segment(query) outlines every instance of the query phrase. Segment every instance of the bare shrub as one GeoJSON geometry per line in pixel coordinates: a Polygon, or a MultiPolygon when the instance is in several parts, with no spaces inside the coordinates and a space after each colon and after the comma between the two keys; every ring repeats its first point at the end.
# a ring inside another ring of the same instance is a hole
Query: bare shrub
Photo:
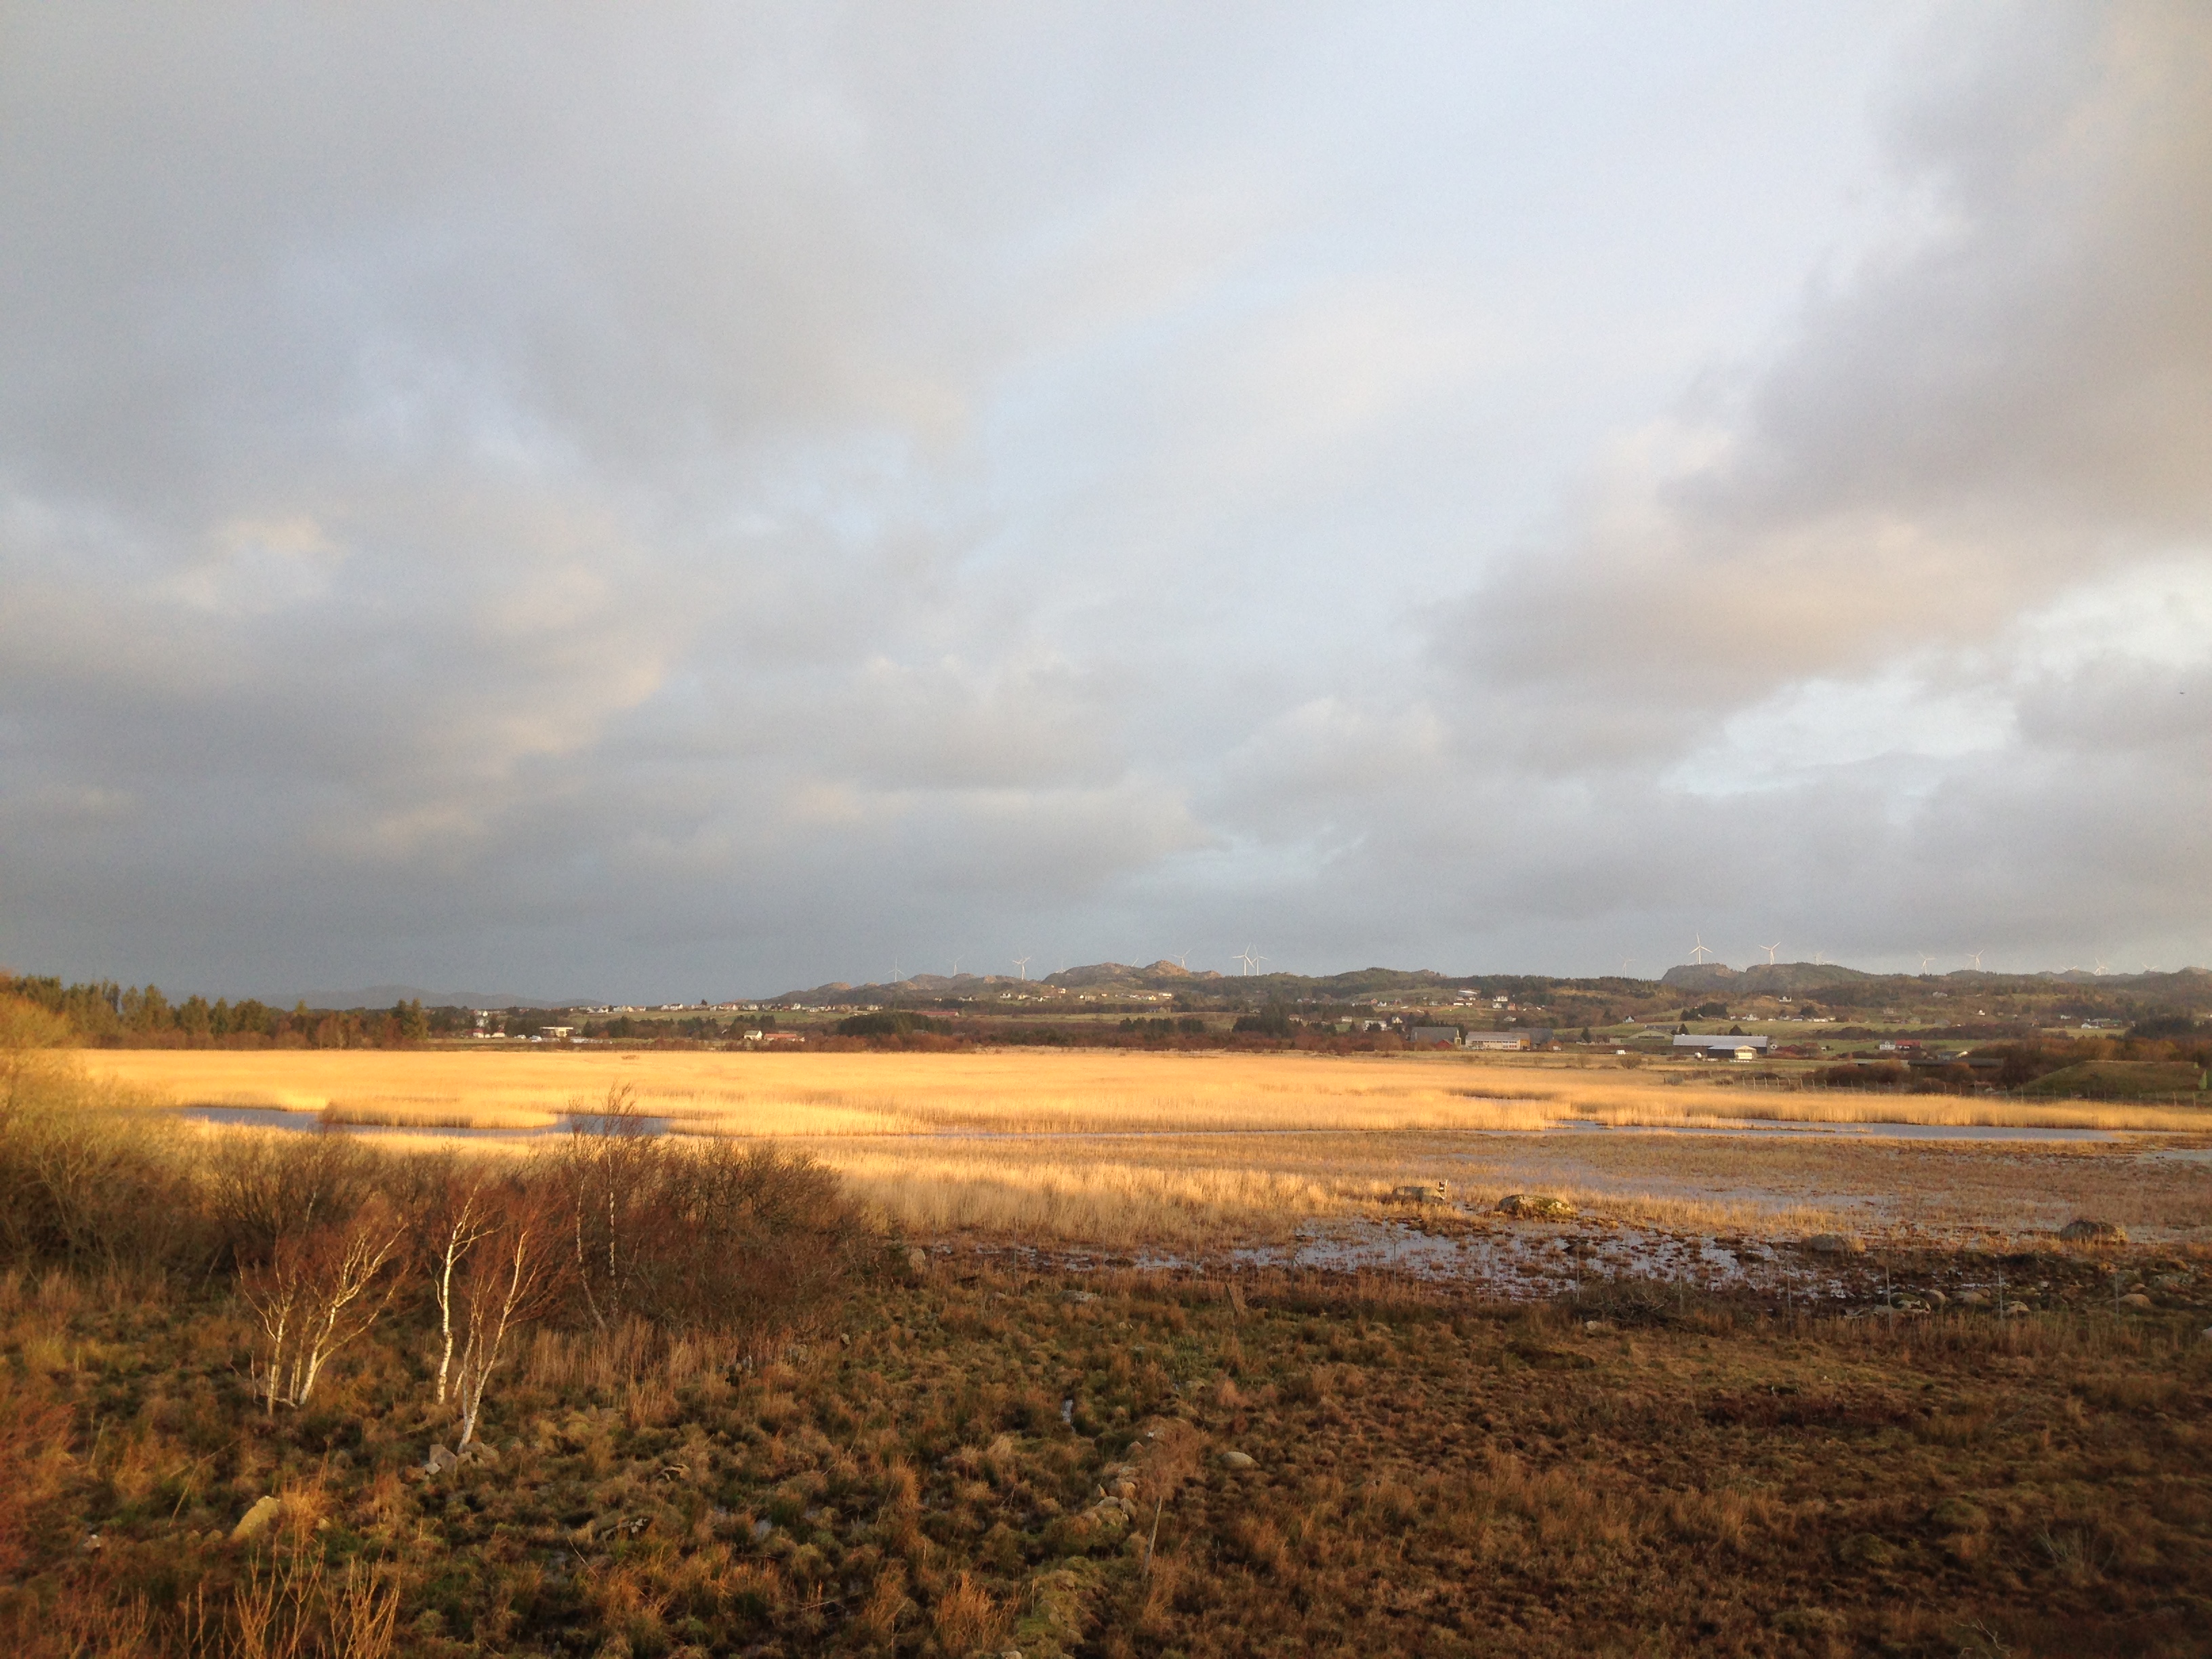
{"type": "Polygon", "coordinates": [[[374,1195],[346,1221],[284,1234],[276,1240],[269,1261],[242,1273],[240,1287],[258,1327],[257,1352],[252,1365],[254,1386],[270,1412],[279,1403],[297,1407],[307,1402],[329,1360],[345,1346],[367,1332],[390,1302],[399,1280],[396,1269],[407,1230],[381,1195],[374,1195]]]}
{"type": "Polygon", "coordinates": [[[628,1090],[616,1089],[597,1112],[581,1117],[556,1165],[567,1209],[570,1261],[585,1316],[604,1333],[635,1317],[665,1334],[687,1331],[718,1334],[750,1358],[763,1358],[779,1340],[815,1328],[834,1314],[868,1249],[870,1231],[835,1173],[805,1156],[721,1140],[690,1147],[657,1138],[628,1090]]]}
{"type": "Polygon", "coordinates": [[[167,1260],[189,1243],[196,1207],[174,1132],[117,1107],[85,1079],[73,1058],[51,1046],[57,1035],[53,1017],[19,999],[0,997],[0,1256],[16,1261],[54,1261],[110,1267],[167,1260]]]}
{"type": "Polygon", "coordinates": [[[228,1133],[216,1141],[210,1155],[210,1205],[224,1250],[243,1267],[272,1261],[280,1239],[348,1222],[374,1190],[378,1158],[358,1141],[344,1133],[228,1133]]]}

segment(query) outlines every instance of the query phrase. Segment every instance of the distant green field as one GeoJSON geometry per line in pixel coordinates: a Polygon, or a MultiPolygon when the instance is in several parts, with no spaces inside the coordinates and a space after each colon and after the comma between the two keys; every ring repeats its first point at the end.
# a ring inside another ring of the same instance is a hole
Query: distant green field
{"type": "Polygon", "coordinates": [[[2023,1092],[2030,1094],[2114,1096],[2165,1094],[2203,1091],[2205,1073],[2193,1065],[2185,1062],[2102,1060],[2080,1063],[2048,1074],[2027,1085],[2023,1092]]]}

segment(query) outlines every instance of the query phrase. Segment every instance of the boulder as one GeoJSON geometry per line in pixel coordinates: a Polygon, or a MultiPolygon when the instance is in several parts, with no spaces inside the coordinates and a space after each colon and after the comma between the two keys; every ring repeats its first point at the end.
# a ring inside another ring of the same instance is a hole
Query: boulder
{"type": "Polygon", "coordinates": [[[1981,1290],[1970,1288],[1960,1291],[1956,1298],[1962,1305],[1972,1307],[1981,1305],[1989,1300],[1988,1294],[1981,1290]]]}
{"type": "Polygon", "coordinates": [[[265,1495],[256,1501],[237,1523],[230,1535],[232,1542],[248,1542],[263,1536],[276,1523],[282,1514],[282,1504],[275,1496],[265,1495]]]}
{"type": "Polygon", "coordinates": [[[1939,1310],[1947,1305],[1949,1298],[1939,1290],[1929,1289],[1920,1292],[1922,1298],[1929,1308],[1939,1310]]]}
{"type": "Polygon", "coordinates": [[[437,1443],[431,1448],[427,1456],[425,1467],[428,1472],[434,1474],[442,1474],[456,1466],[461,1460],[459,1455],[442,1443],[437,1443]]]}
{"type": "Polygon", "coordinates": [[[2118,1305],[2136,1311],[2148,1311],[2154,1306],[2152,1298],[2147,1294],[2138,1291],[2121,1296],[2118,1305]]]}
{"type": "Polygon", "coordinates": [[[1579,1213],[1576,1206],[1559,1198],[1541,1194],[1515,1194],[1503,1197],[1496,1207],[1498,1213],[1516,1218],[1549,1220],[1562,1220],[1574,1218],[1579,1213]]]}
{"type": "Polygon", "coordinates": [[[2059,1231],[2058,1236],[2063,1242],[2123,1244],[2129,1241],[2124,1227],[2117,1223],[2086,1218],[2077,1218],[2069,1223],[2059,1231]]]}
{"type": "Polygon", "coordinates": [[[1804,1240],[1804,1248],[1814,1253],[1826,1255],[1857,1255],[1865,1253],[1864,1243],[1855,1236],[1839,1233],[1822,1233],[1811,1236],[1804,1240]]]}
{"type": "Polygon", "coordinates": [[[1228,1449],[1218,1453],[1218,1461],[1224,1468],[1235,1471],[1247,1470],[1256,1467],[1256,1460],[1249,1455],[1238,1450],[1228,1449]]]}

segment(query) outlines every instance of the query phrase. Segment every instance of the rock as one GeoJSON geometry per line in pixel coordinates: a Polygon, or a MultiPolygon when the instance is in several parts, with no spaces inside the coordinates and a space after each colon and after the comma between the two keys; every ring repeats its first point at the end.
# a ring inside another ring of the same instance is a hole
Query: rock
{"type": "Polygon", "coordinates": [[[1946,1306],[1949,1299],[1944,1293],[1938,1290],[1929,1289],[1919,1293],[1926,1305],[1934,1310],[1940,1310],[1946,1306]]]}
{"type": "Polygon", "coordinates": [[[925,1273],[928,1271],[930,1261],[927,1251],[917,1246],[909,1249],[908,1255],[908,1261],[910,1270],[916,1274],[925,1273]]]}
{"type": "Polygon", "coordinates": [[[264,1535],[281,1517],[282,1505],[275,1496],[264,1495],[252,1506],[236,1525],[230,1534],[232,1542],[247,1542],[264,1535]]]}
{"type": "Polygon", "coordinates": [[[1072,1427],[1075,1401],[1072,1399],[1063,1399],[1060,1409],[1060,1414],[1063,1424],[1072,1427]]]}
{"type": "Polygon", "coordinates": [[[764,1542],[774,1534],[775,1528],[775,1523],[766,1518],[756,1520],[751,1528],[751,1536],[754,1542],[758,1543],[764,1542]]]}
{"type": "Polygon", "coordinates": [[[441,1443],[431,1447],[426,1461],[425,1468],[433,1474],[441,1474],[455,1467],[461,1460],[458,1455],[441,1443]]]}
{"type": "Polygon", "coordinates": [[[1963,1306],[1979,1307],[1989,1299],[1986,1293],[1978,1289],[1968,1289],[1960,1292],[1957,1299],[1963,1306]]]}
{"type": "Polygon", "coordinates": [[[498,1455],[494,1448],[482,1441],[471,1441],[460,1448],[455,1455],[456,1462],[474,1462],[495,1463],[498,1455]]]}
{"type": "Polygon", "coordinates": [[[2128,1242],[2128,1236],[2124,1227],[2116,1223],[2078,1218],[2059,1230],[2058,1237],[2067,1242],[2123,1244],[2128,1242]]]}
{"type": "Polygon", "coordinates": [[[2138,1311],[2149,1311],[2154,1306],[2153,1299],[2148,1295],[2139,1291],[2123,1295],[2119,1299],[2119,1306],[2138,1311]]]}
{"type": "Polygon", "coordinates": [[[2033,1311],[2027,1304],[2018,1302],[2012,1302],[2005,1304],[2001,1311],[2007,1316],[2021,1316],[2028,1315],[2033,1311]]]}
{"type": "Polygon", "coordinates": [[[1588,1334],[1604,1334],[1613,1333],[1617,1328],[1613,1322],[1601,1318],[1584,1320],[1582,1328],[1588,1334]]]}
{"type": "Polygon", "coordinates": [[[1577,1207],[1559,1198],[1540,1194],[1515,1194],[1504,1197],[1496,1206],[1497,1212],[1511,1218],[1526,1219],[1561,1220],[1575,1218],[1578,1213],[1577,1207]]]}
{"type": "Polygon", "coordinates": [[[2157,1287],[2172,1291],[2185,1291],[2192,1282],[2193,1275],[2185,1272],[2162,1273],[2154,1281],[2157,1287]]]}
{"type": "Polygon", "coordinates": [[[1247,1470],[1256,1467],[1256,1460],[1249,1455],[1238,1450],[1228,1449],[1218,1453],[1218,1461],[1224,1467],[1231,1470],[1247,1470]]]}
{"type": "Polygon", "coordinates": [[[1855,1236],[1839,1233],[1819,1233],[1804,1239],[1804,1248],[1812,1252],[1826,1255],[1857,1255],[1865,1253],[1864,1243],[1855,1236]]]}

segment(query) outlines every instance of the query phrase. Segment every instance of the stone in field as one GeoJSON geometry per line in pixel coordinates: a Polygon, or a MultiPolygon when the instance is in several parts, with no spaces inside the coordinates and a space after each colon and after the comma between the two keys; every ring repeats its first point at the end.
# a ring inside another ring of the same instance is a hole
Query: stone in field
{"type": "Polygon", "coordinates": [[[1255,1460],[1249,1455],[1240,1451],[1231,1449],[1218,1453],[1218,1460],[1223,1466],[1232,1470],[1244,1470],[1255,1467],[1255,1460]]]}
{"type": "Polygon", "coordinates": [[[441,1474],[455,1466],[461,1460],[453,1450],[441,1443],[432,1446],[426,1460],[426,1467],[432,1474],[441,1474]]]}
{"type": "Polygon", "coordinates": [[[1806,1249],[1816,1253],[1828,1255],[1856,1255],[1864,1253],[1865,1247],[1863,1242],[1854,1236],[1842,1233],[1821,1233],[1808,1237],[1804,1242],[1806,1249]]]}
{"type": "Polygon", "coordinates": [[[230,1534],[232,1542],[250,1541],[264,1534],[275,1525],[282,1513],[282,1504],[274,1496],[264,1495],[249,1509],[230,1534]]]}
{"type": "Polygon", "coordinates": [[[1988,1300],[1987,1293],[1978,1289],[1967,1289],[1960,1292],[1957,1298],[1963,1306],[1979,1306],[1988,1300]]]}
{"type": "Polygon", "coordinates": [[[1504,1197],[1497,1206],[1497,1212],[1516,1218],[1556,1220],[1572,1218],[1579,1213],[1575,1206],[1558,1198],[1541,1194],[1514,1194],[1504,1197]]]}
{"type": "Polygon", "coordinates": [[[2120,1305],[2138,1311],[2149,1311],[2154,1306],[2152,1299],[2148,1294],[2138,1291],[2122,1296],[2119,1299],[2120,1305]]]}
{"type": "Polygon", "coordinates": [[[2129,1242],[2125,1228],[2116,1223],[2087,1218],[2077,1218],[2061,1228],[2058,1236],[2063,1241],[2073,1242],[2120,1244],[2129,1242]]]}

